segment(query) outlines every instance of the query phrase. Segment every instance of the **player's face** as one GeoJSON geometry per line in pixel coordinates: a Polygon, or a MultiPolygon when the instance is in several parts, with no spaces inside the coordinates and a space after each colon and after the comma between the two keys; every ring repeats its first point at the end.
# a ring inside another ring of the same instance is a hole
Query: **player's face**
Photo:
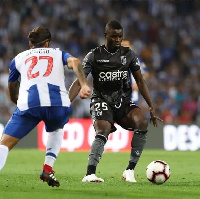
{"type": "Polygon", "coordinates": [[[117,50],[121,45],[121,44],[123,37],[123,30],[121,29],[107,29],[105,34],[106,42],[106,48],[107,46],[108,50],[113,51],[117,50]]]}

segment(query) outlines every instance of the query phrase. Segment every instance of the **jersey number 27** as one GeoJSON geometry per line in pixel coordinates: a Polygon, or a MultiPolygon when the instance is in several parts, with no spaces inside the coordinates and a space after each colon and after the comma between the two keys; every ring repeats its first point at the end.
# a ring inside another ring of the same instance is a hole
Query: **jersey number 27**
{"type": "MultiPolygon", "coordinates": [[[[33,74],[32,73],[33,68],[37,65],[38,61],[38,58],[35,56],[33,56],[29,58],[25,61],[25,65],[26,64],[31,61],[32,62],[29,67],[27,73],[27,75],[28,79],[32,79],[38,77],[40,73],[39,72],[39,71],[33,74]]],[[[45,78],[45,76],[49,76],[51,74],[53,66],[53,58],[49,56],[39,56],[39,60],[44,59],[46,59],[48,62],[46,71],[43,75],[45,78]]]]}

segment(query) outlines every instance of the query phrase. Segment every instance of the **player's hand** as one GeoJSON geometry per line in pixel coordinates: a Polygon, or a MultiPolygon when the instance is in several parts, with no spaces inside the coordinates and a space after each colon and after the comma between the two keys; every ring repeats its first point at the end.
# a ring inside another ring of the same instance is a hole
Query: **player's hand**
{"type": "Polygon", "coordinates": [[[164,122],[163,121],[163,120],[156,116],[153,108],[151,108],[149,109],[150,113],[150,122],[153,122],[154,127],[158,127],[157,120],[164,122]]]}
{"type": "Polygon", "coordinates": [[[89,97],[91,92],[90,87],[87,85],[83,85],[81,88],[80,93],[79,91],[79,95],[81,99],[85,99],[89,97]]]}

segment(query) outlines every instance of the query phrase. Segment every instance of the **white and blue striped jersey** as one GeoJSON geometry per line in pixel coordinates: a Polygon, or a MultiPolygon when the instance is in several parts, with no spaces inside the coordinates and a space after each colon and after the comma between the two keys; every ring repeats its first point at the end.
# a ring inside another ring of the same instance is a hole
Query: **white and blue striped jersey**
{"type": "Polygon", "coordinates": [[[64,67],[67,65],[67,58],[71,56],[68,52],[62,51],[58,48],[33,48],[35,49],[30,49],[18,54],[12,61],[10,64],[10,72],[8,82],[16,82],[20,77],[20,86],[18,99],[17,106],[21,112],[22,111],[35,107],[46,106],[61,106],[70,107],[70,102],[69,97],[65,85],[64,67]]]}

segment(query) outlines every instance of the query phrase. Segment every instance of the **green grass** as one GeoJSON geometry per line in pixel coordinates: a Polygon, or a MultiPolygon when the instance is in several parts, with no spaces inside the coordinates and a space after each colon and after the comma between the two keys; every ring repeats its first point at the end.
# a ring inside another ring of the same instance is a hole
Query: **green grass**
{"type": "Polygon", "coordinates": [[[129,153],[104,153],[97,170],[97,175],[106,181],[103,183],[82,183],[81,180],[85,174],[88,156],[88,153],[84,152],[76,152],[72,153],[68,152],[61,152],[55,164],[54,168],[56,172],[56,178],[60,181],[61,185],[59,188],[53,188],[39,180],[39,176],[44,159],[45,153],[37,150],[29,149],[13,149],[9,154],[6,164],[2,171],[0,173],[0,199],[75,199],[101,198],[112,199],[124,199],[129,198],[133,199],[144,198],[154,199],[159,198],[179,199],[200,198],[200,166],[199,151],[193,152],[182,152],[178,151],[168,152],[161,150],[144,150],[140,160],[135,170],[135,177],[138,182],[136,183],[128,183],[122,180],[121,177],[122,173],[127,165],[129,157],[129,153]],[[146,167],[151,161],[159,159],[166,161],[170,165],[171,171],[171,175],[168,181],[161,185],[155,185],[151,183],[146,179],[145,172],[146,167]]]}

